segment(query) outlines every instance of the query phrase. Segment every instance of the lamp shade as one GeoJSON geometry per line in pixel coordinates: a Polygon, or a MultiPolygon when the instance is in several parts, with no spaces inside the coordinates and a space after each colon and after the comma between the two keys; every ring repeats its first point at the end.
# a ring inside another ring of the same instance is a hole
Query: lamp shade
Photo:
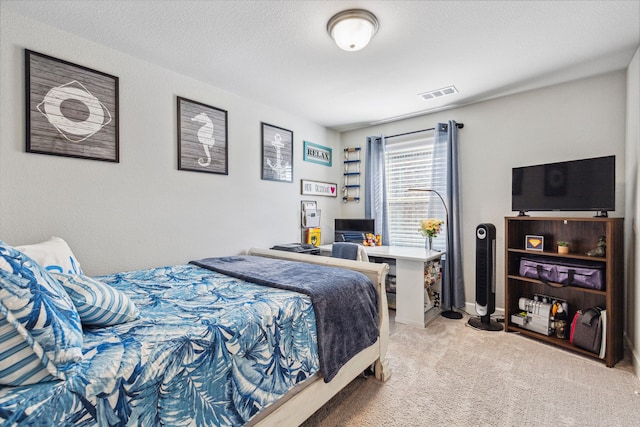
{"type": "Polygon", "coordinates": [[[329,34],[340,48],[346,51],[356,51],[365,47],[377,31],[378,27],[378,22],[376,17],[371,13],[365,10],[359,9],[352,9],[343,11],[333,16],[329,21],[327,26],[327,30],[329,34]]]}

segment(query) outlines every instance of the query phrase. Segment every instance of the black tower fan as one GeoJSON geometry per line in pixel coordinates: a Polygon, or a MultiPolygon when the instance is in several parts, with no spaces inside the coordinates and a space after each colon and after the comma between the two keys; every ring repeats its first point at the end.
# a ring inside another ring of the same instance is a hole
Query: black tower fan
{"type": "Polygon", "coordinates": [[[492,331],[502,331],[502,325],[491,320],[491,316],[495,311],[495,289],[496,285],[495,276],[495,258],[496,230],[494,225],[486,223],[484,224],[479,224],[476,229],[476,302],[475,307],[479,317],[473,317],[469,319],[468,324],[477,329],[492,331]]]}

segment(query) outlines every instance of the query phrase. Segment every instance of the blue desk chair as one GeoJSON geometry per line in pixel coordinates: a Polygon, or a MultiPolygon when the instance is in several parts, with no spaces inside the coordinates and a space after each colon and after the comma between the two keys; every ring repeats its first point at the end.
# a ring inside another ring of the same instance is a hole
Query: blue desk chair
{"type": "Polygon", "coordinates": [[[368,256],[364,247],[364,246],[356,243],[348,242],[335,242],[332,246],[332,257],[351,260],[361,261],[365,262],[369,262],[368,256]]]}

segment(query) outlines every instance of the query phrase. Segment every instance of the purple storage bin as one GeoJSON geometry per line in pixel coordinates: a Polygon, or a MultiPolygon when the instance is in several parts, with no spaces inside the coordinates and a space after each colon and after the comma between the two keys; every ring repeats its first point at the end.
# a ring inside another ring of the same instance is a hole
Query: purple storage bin
{"type": "Polygon", "coordinates": [[[585,260],[556,259],[548,257],[532,257],[521,257],[520,264],[519,274],[524,277],[538,279],[545,283],[549,282],[569,286],[574,286],[598,290],[605,290],[605,278],[604,263],[585,260]]]}

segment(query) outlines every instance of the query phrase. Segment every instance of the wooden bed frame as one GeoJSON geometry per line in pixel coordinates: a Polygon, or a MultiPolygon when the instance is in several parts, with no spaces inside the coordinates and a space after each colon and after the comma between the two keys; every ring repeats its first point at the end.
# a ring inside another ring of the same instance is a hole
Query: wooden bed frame
{"type": "Polygon", "coordinates": [[[385,288],[385,280],[390,267],[386,264],[368,263],[321,256],[301,254],[290,252],[253,248],[248,251],[248,255],[299,261],[315,264],[339,267],[357,271],[362,273],[369,277],[376,286],[379,294],[379,336],[377,342],[359,353],[343,366],[331,382],[327,383],[319,376],[314,379],[310,379],[303,384],[301,389],[294,389],[272,407],[267,409],[249,422],[248,425],[267,426],[299,425],[327,402],[354,379],[368,368],[373,367],[377,379],[384,382],[390,378],[391,372],[386,356],[389,338],[389,324],[388,309],[385,288]]]}

